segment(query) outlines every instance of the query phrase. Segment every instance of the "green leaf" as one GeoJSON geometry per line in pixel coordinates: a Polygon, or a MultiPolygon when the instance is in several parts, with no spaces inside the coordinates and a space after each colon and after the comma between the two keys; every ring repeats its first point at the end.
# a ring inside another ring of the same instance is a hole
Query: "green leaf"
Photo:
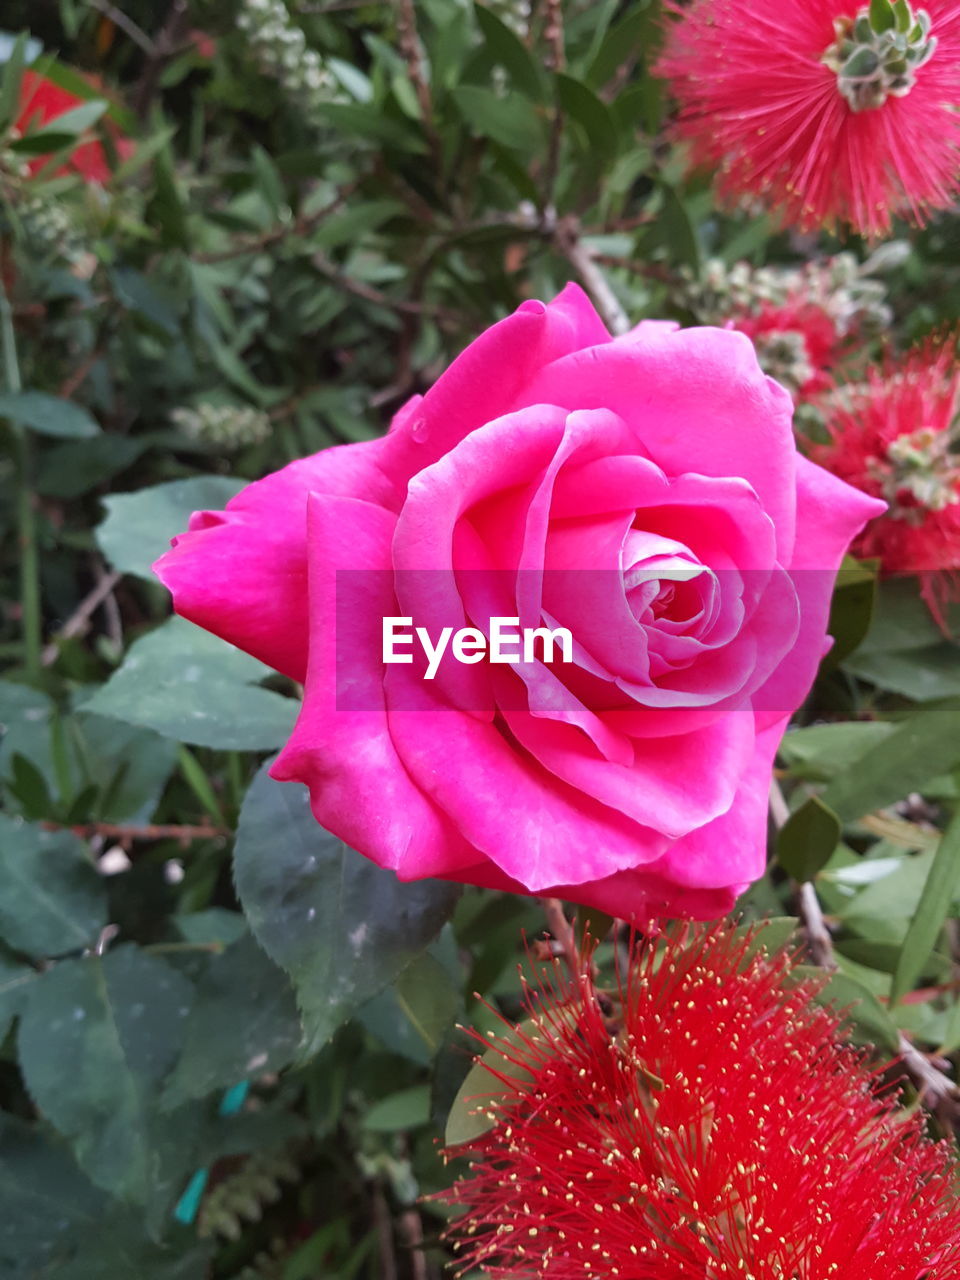
{"type": "Polygon", "coordinates": [[[452,90],[452,96],[471,135],[478,137],[487,137],[504,146],[532,156],[544,146],[544,132],[541,121],[529,100],[521,94],[513,93],[500,96],[490,90],[471,85],[462,85],[452,90]]]}
{"type": "Polygon", "coordinates": [[[0,1275],[18,1280],[31,1280],[34,1276],[52,1279],[74,1248],[77,1236],[99,1234],[110,1202],[82,1175],[66,1146],[14,1116],[0,1113],[0,1275]]]}
{"type": "Polygon", "coordinates": [[[28,31],[23,31],[17,37],[4,64],[2,79],[0,83],[0,130],[6,130],[16,119],[20,113],[20,93],[23,69],[28,55],[28,47],[31,41],[28,31]]]}
{"type": "Polygon", "coordinates": [[[616,155],[618,141],[618,127],[616,118],[610,108],[586,85],[566,74],[557,73],[555,79],[558,101],[563,111],[582,128],[588,146],[604,166],[616,155]]]}
{"type": "Polygon", "coordinates": [[[64,133],[76,138],[90,129],[97,123],[107,110],[108,104],[104,99],[93,99],[56,116],[51,122],[51,132],[64,133]]]}
{"type": "Polygon", "coordinates": [[[0,815],[0,936],[13,948],[37,959],[61,955],[93,945],[107,918],[106,896],[103,883],[86,855],[82,843],[68,831],[53,832],[0,815]]]}
{"type": "Polygon", "coordinates": [[[473,1065],[461,1084],[447,1119],[444,1142],[449,1147],[473,1141],[491,1129],[496,1122],[495,1114],[489,1110],[489,1102],[506,1094],[505,1087],[492,1072],[498,1071],[519,1081],[529,1077],[529,1073],[515,1065],[506,1055],[510,1049],[520,1046],[524,1039],[536,1039],[539,1034],[534,1019],[528,1019],[515,1027],[498,1029],[496,1033],[502,1044],[492,1045],[473,1065]]]}
{"type": "Polygon", "coordinates": [[[827,782],[836,774],[846,768],[895,731],[895,725],[881,721],[858,721],[854,722],[840,722],[789,729],[778,748],[778,755],[795,777],[827,782]]]}
{"type": "Polygon", "coordinates": [[[127,468],[150,447],[149,439],[103,434],[93,439],[68,442],[45,451],[39,462],[36,483],[37,490],[43,495],[68,499],[78,497],[127,468]]]}
{"type": "Polygon", "coordinates": [[[925,882],[918,906],[908,928],[894,975],[890,994],[891,1004],[895,1004],[914,987],[928,960],[960,887],[960,813],[957,813],[941,837],[925,882]]]}
{"type": "Polygon", "coordinates": [[[650,4],[645,0],[627,11],[625,15],[609,29],[591,62],[585,78],[588,84],[594,89],[600,89],[609,83],[625,62],[639,56],[642,51],[644,38],[656,17],[650,4]]]}
{"type": "Polygon", "coordinates": [[[791,815],[779,833],[776,846],[777,858],[782,868],[797,881],[812,881],[830,859],[840,840],[842,829],[839,818],[818,796],[811,796],[791,815]]]}
{"type": "Polygon", "coordinates": [[[30,966],[23,963],[4,951],[0,949],[0,1044],[4,1040],[14,1019],[20,1014],[29,995],[31,985],[38,977],[38,971],[30,966]]]}
{"type": "Polygon", "coordinates": [[[157,1175],[157,1152],[163,1137],[163,1124],[150,1110],[157,1086],[178,1053],[192,997],[191,985],[167,963],[126,944],[104,955],[64,961],[42,975],[33,987],[19,1030],[19,1057],[25,1083],[40,1111],[71,1143],[79,1163],[96,1184],[125,1199],[145,1205],[152,1193],[157,1175]]]}
{"type": "Polygon", "coordinates": [[[737,935],[749,935],[752,941],[746,952],[747,957],[751,957],[757,952],[762,950],[771,955],[783,949],[793,937],[797,929],[798,921],[797,917],[772,916],[753,923],[749,923],[739,926],[737,930],[737,935]]]}
{"type": "Polygon", "coordinates": [[[387,1133],[404,1131],[421,1127],[430,1121],[430,1089],[428,1084],[420,1084],[393,1093],[373,1104],[364,1115],[362,1123],[367,1131],[387,1133]]]}
{"type": "Polygon", "coordinates": [[[914,791],[922,791],[924,782],[952,768],[960,759],[960,710],[939,710],[920,713],[901,724],[881,742],[869,750],[833,780],[822,794],[822,801],[845,822],[854,820],[897,801],[914,791]]]}
{"type": "Polygon", "coordinates": [[[173,617],[132,646],[122,667],[85,703],[83,709],[145,727],[182,742],[226,750],[269,750],[278,747],[289,737],[299,706],[296,701],[253,684],[271,672],[256,659],[178,617],[173,617]]]}
{"type": "Polygon", "coordinates": [[[656,223],[661,241],[670,253],[671,261],[689,267],[696,277],[700,272],[701,250],[698,235],[686,206],[673,186],[661,180],[662,206],[656,223]]]}
{"type": "Polygon", "coordinates": [[[0,393],[0,417],[5,417],[41,434],[62,438],[87,439],[98,435],[100,431],[99,425],[86,411],[76,404],[42,392],[27,391],[18,393],[0,393]]]}
{"type": "Polygon", "coordinates": [[[952,641],[942,640],[932,646],[901,651],[858,652],[845,662],[845,669],[857,677],[868,681],[881,688],[920,702],[960,696],[960,645],[952,641]]]}
{"type": "Polygon", "coordinates": [[[428,945],[451,914],[460,890],[442,881],[400,882],[393,873],[376,867],[319,826],[311,814],[307,791],[299,786],[274,782],[263,767],[249,790],[241,811],[235,851],[235,875],[238,892],[253,931],[268,954],[292,976],[304,1021],[307,1052],[315,1052],[360,1006],[395,979],[428,945]]]}
{"type": "Polygon", "coordinates": [[[171,1107],[265,1073],[278,1071],[293,1059],[301,1039],[301,1028],[294,995],[286,975],[266,955],[253,938],[246,935],[211,961],[198,985],[195,1000],[186,1026],[184,1048],[164,1094],[163,1106],[171,1107]]]}
{"type": "Polygon", "coordinates": [[[196,510],[221,508],[245,486],[243,482],[219,476],[196,476],[185,480],[174,481],[129,493],[113,494],[102,501],[108,515],[96,530],[97,541],[104,555],[117,570],[156,582],[151,564],[168,549],[172,538],[186,530],[191,514],[196,510]]]}
{"type": "Polygon", "coordinates": [[[859,647],[869,630],[876,601],[877,581],[875,564],[860,564],[848,556],[839,570],[831,603],[830,614],[827,631],[835,642],[821,663],[821,671],[831,671],[859,647]]]}
{"type": "Polygon", "coordinates": [[[546,83],[542,70],[525,44],[505,23],[490,10],[477,3],[475,10],[479,27],[492,63],[501,66],[507,73],[514,87],[536,102],[543,102],[545,95],[546,83]]]}
{"type": "MultiPolygon", "coordinates": [[[[857,1043],[873,1045],[882,1050],[894,1054],[899,1053],[899,1032],[879,1000],[860,982],[844,973],[834,972],[818,996],[818,1002],[844,1013],[849,1024],[852,1037],[857,1043]]],[[[797,966],[793,971],[796,976],[823,979],[824,971],[814,966],[797,966]]]]}

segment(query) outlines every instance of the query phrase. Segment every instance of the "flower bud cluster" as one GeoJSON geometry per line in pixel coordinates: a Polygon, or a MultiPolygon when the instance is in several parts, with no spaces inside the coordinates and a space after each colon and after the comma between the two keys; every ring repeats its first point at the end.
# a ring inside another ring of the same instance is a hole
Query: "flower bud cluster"
{"type": "Polygon", "coordinates": [[[309,111],[318,106],[337,100],[341,97],[336,81],[316,51],[308,47],[304,32],[294,21],[283,0],[242,0],[237,24],[246,35],[256,63],[264,74],[277,81],[288,95],[309,111]]]}
{"type": "Polygon", "coordinates": [[[232,451],[265,441],[271,435],[271,423],[267,414],[250,406],[202,402],[195,406],[181,406],[172,411],[171,420],[183,434],[196,441],[214,446],[224,451],[232,451]]]}
{"type": "Polygon", "coordinates": [[[31,258],[47,263],[57,262],[69,265],[76,263],[83,257],[86,249],[84,238],[63,204],[48,196],[34,195],[17,205],[16,212],[24,247],[31,258]]]}
{"type": "Polygon", "coordinates": [[[836,39],[823,56],[822,62],[837,74],[838,89],[855,113],[882,107],[889,96],[902,97],[907,95],[916,83],[915,72],[931,59],[937,46],[937,38],[931,35],[931,18],[925,10],[918,10],[915,14],[908,0],[872,0],[871,5],[862,7],[854,18],[842,17],[834,20],[836,39]]]}
{"type": "Polygon", "coordinates": [[[843,253],[794,268],[771,266],[755,268],[743,260],[730,266],[716,258],[707,261],[700,279],[695,281],[690,278],[682,291],[682,301],[703,323],[722,323],[735,313],[757,311],[765,305],[782,306],[792,299],[800,298],[821,308],[832,320],[840,337],[850,333],[875,334],[887,328],[892,321],[892,313],[886,302],[886,287],[873,275],[899,264],[896,242],[883,247],[896,252],[875,255],[861,265],[852,253],[843,253]]]}

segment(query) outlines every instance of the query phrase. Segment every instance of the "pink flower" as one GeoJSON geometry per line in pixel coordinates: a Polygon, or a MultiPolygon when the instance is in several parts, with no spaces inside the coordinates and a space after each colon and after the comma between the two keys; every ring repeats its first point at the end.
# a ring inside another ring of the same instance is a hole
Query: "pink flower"
{"type": "Polygon", "coordinates": [[[570,284],[550,305],[530,300],[471,344],[425,396],[407,402],[385,438],[314,454],[247,488],[222,512],[200,512],[156,567],[179,612],[307,685],[302,713],[272,775],[308,784],[316,819],[359,851],[407,880],[431,876],[591,903],[622,917],[665,913],[718,916],[763,868],[770,762],[789,714],[804,699],[822,655],[833,577],[850,539],[881,506],[796,454],[790,396],[761,372],[750,341],[739,333],[647,322],[613,341],[579,288],[570,284]],[[570,630],[574,661],[467,665],[446,654],[432,680],[419,650],[412,665],[383,664],[383,618],[408,616],[435,641],[443,628],[470,624],[489,635],[494,616],[570,630]]]}
{"type": "Polygon", "coordinates": [[[960,3],[956,0],[927,0],[923,10],[904,0],[804,0],[803,4],[773,3],[768,0],[694,0],[689,6],[667,3],[679,20],[671,24],[657,71],[669,80],[680,105],[677,135],[690,142],[692,163],[717,171],[720,194],[732,203],[745,196],[759,196],[789,224],[809,229],[845,223],[866,236],[888,233],[894,213],[921,224],[931,209],[950,207],[957,190],[960,134],[960,3]]]}
{"type": "Polygon", "coordinates": [[[833,473],[866,492],[886,499],[890,511],[871,523],[857,542],[858,555],[879,558],[884,573],[917,575],[923,595],[936,619],[943,625],[943,604],[956,595],[960,578],[960,459],[955,451],[960,413],[960,373],[956,337],[927,341],[898,362],[889,357],[884,368],[870,370],[864,383],[840,387],[822,406],[831,443],[812,448],[812,457],[833,473]]]}
{"type": "Polygon", "coordinates": [[[570,1000],[554,989],[527,992],[528,1020],[489,1043],[488,1085],[475,1088],[477,1111],[494,1122],[487,1132],[447,1154],[469,1160],[469,1170],[443,1198],[461,1210],[448,1232],[459,1246],[457,1276],[481,1274],[493,1280],[939,1280],[956,1277],[960,1260],[960,1216],[956,1162],[947,1141],[935,1144],[925,1133],[923,1115],[898,1110],[896,1096],[842,1034],[838,1015],[813,1003],[818,984],[798,981],[788,957],[757,954],[749,939],[727,928],[647,943],[616,990],[600,997],[587,974],[570,1000]]]}

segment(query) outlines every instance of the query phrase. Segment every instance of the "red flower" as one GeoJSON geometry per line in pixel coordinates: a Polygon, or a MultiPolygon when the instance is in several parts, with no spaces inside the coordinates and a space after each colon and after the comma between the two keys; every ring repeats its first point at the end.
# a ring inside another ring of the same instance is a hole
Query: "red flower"
{"type": "Polygon", "coordinates": [[[809,399],[831,386],[829,371],[841,354],[845,344],[834,320],[822,306],[795,295],[780,306],[767,301],[756,311],[743,311],[732,318],[732,327],[752,338],[762,368],[789,390],[797,401],[809,399]]]}
{"type": "Polygon", "coordinates": [[[866,382],[840,388],[824,405],[831,442],[811,449],[812,456],[824,467],[866,492],[887,500],[890,510],[867,525],[855,548],[858,555],[879,558],[884,572],[914,574],[920,578],[924,597],[938,621],[960,570],[960,458],[954,451],[960,407],[960,374],[955,339],[937,339],[918,347],[899,364],[889,359],[883,369],[870,370],[866,382]]]}
{"type": "Polygon", "coordinates": [[[620,1017],[604,1017],[591,981],[584,976],[577,998],[565,1004],[555,990],[531,1001],[524,1034],[496,1042],[510,1063],[490,1076],[498,1095],[482,1104],[497,1117],[493,1129],[447,1154],[469,1156],[470,1170],[444,1198],[466,1209],[452,1225],[464,1272],[479,1266],[493,1280],[939,1280],[953,1280],[960,1265],[960,1216],[949,1149],[926,1138],[921,1115],[901,1112],[857,1051],[838,1040],[837,1015],[814,1004],[815,985],[788,980],[790,959],[750,953],[749,941],[724,925],[658,946],[649,943],[624,984],[620,1017]]]}
{"type": "Polygon", "coordinates": [[[679,20],[671,25],[657,71],[670,81],[681,106],[677,134],[690,142],[692,163],[718,171],[718,188],[727,201],[760,195],[787,223],[806,229],[845,223],[869,237],[887,233],[894,213],[921,223],[930,210],[949,206],[958,188],[957,155],[960,143],[960,1],[928,0],[922,10],[903,0],[805,0],[801,5],[765,0],[693,0],[689,7],[667,0],[679,20]]]}
{"type": "MultiPolygon", "coordinates": [[[[28,70],[23,73],[20,91],[20,110],[14,126],[23,134],[42,128],[67,112],[84,104],[86,100],[78,97],[35,72],[28,70]]],[[[99,141],[93,140],[77,145],[58,173],[78,173],[85,181],[103,183],[109,180],[111,171],[104,148],[99,141]]],[[[116,126],[107,122],[118,157],[126,159],[134,150],[133,143],[122,136],[116,126]]],[[[36,172],[47,163],[48,157],[42,155],[30,163],[31,172],[36,172]]],[[[99,89],[97,82],[91,78],[88,83],[99,89]]]]}

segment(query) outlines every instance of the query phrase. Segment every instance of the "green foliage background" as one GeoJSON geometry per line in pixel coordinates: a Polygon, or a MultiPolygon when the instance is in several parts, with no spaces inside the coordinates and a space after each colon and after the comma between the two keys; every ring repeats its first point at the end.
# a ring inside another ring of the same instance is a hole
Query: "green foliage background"
{"type": "MultiPolygon", "coordinates": [[[[402,886],[319,829],[298,790],[269,781],[264,762],[288,735],[297,691],[255,661],[175,619],[148,566],[196,507],[220,507],[243,483],[310,451],[371,437],[478,332],[529,296],[549,297],[577,273],[585,248],[633,320],[654,314],[691,322],[690,289],[708,261],[794,264],[841,246],[780,231],[758,212],[718,213],[705,178],[688,179],[661,129],[669,105],[650,71],[661,20],[656,0],[567,0],[525,8],[514,0],[292,3],[285,13],[327,70],[320,89],[298,86],[241,19],[256,0],[105,3],[7,3],[4,25],[30,31],[49,77],[95,100],[76,67],[114,84],[108,118],[139,145],[103,189],[58,170],[78,139],[61,129],[33,142],[13,136],[17,48],[0,95],[0,320],[7,449],[0,464],[0,651],[6,667],[0,688],[0,1276],[5,1280],[198,1280],[202,1277],[435,1279],[444,1259],[441,1207],[417,1199],[447,1184],[435,1145],[471,1057],[458,1021],[490,1026],[489,1004],[517,1016],[522,933],[543,929],[538,903],[433,882],[402,886]],[[53,159],[38,175],[22,169],[37,153],[53,159]]],[[[849,568],[837,589],[833,626],[841,643],[781,750],[781,780],[794,813],[777,840],[769,872],[740,905],[748,918],[795,916],[797,882],[811,881],[835,930],[834,996],[852,1007],[856,1033],[889,1057],[903,1037],[949,1064],[960,1049],[960,940],[955,919],[960,873],[960,672],[956,644],[934,625],[912,581],[875,585],[872,569],[849,568]]],[[[886,281],[901,346],[958,315],[960,220],[945,215],[910,241],[886,281]]]]}

